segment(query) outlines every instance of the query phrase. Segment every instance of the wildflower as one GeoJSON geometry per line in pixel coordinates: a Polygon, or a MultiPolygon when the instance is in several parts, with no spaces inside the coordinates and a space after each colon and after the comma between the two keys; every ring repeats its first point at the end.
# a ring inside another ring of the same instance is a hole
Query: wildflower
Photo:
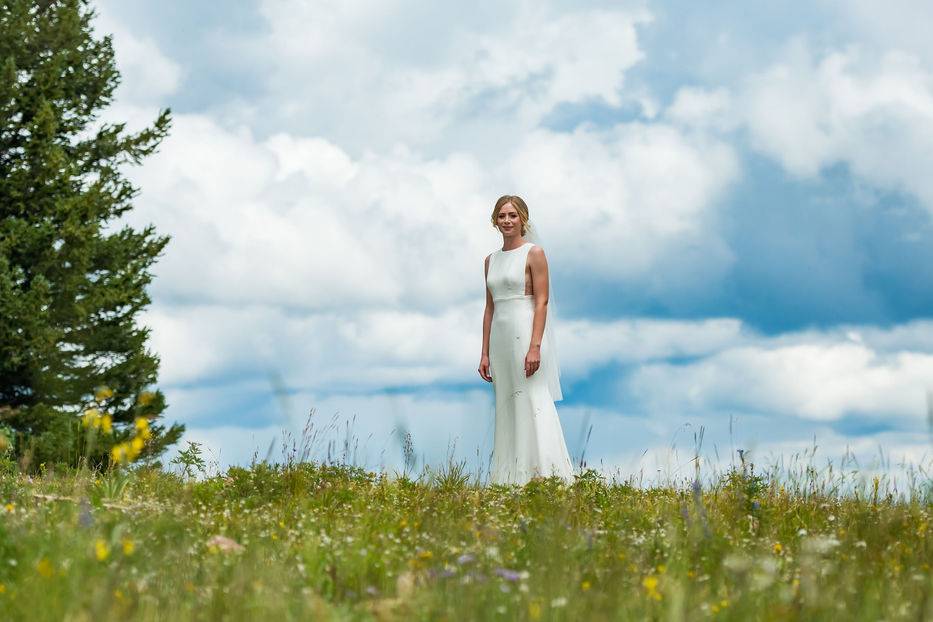
{"type": "Polygon", "coordinates": [[[751,575],[751,584],[753,589],[760,590],[769,587],[773,582],[778,569],[778,562],[769,557],[764,557],[757,560],[757,563],[751,575]]]}
{"type": "Polygon", "coordinates": [[[591,584],[589,580],[585,580],[581,582],[581,590],[585,592],[586,591],[587,591],[591,588],[591,584]]]}
{"type": "Polygon", "coordinates": [[[130,445],[130,453],[132,459],[138,456],[143,448],[144,442],[142,438],[136,436],[131,440],[130,445]]]}
{"type": "Polygon", "coordinates": [[[108,435],[112,433],[112,418],[110,414],[105,414],[100,419],[99,424],[101,429],[104,433],[108,435]]]}
{"type": "Polygon", "coordinates": [[[153,392],[149,391],[145,391],[140,393],[137,399],[138,405],[145,406],[152,402],[155,396],[153,392]]]}
{"type": "Polygon", "coordinates": [[[226,552],[238,552],[244,550],[243,546],[230,538],[222,535],[215,535],[206,542],[211,552],[223,551],[226,552]]]}
{"type": "Polygon", "coordinates": [[[128,457],[128,448],[126,443],[121,443],[113,446],[111,450],[111,459],[114,464],[119,464],[125,461],[128,457]]]}
{"type": "Polygon", "coordinates": [[[560,608],[566,606],[568,602],[568,598],[562,596],[556,598],[551,601],[550,606],[553,608],[560,608]]]}
{"type": "Polygon", "coordinates": [[[656,600],[661,600],[662,596],[657,590],[658,582],[658,578],[653,575],[648,575],[643,579],[642,584],[645,588],[648,596],[656,600]]]}
{"type": "Polygon", "coordinates": [[[122,548],[124,555],[128,556],[133,554],[135,550],[135,544],[132,539],[127,538],[122,539],[122,548]]]}
{"type": "Polygon", "coordinates": [[[783,552],[783,548],[780,542],[775,542],[772,548],[774,553],[779,555],[783,552]]]}
{"type": "Polygon", "coordinates": [[[98,387],[95,393],[95,400],[102,401],[109,398],[113,396],[113,392],[110,388],[105,385],[101,385],[103,386],[98,387]]]}
{"type": "Polygon", "coordinates": [[[6,588],[5,584],[1,583],[0,584],[0,594],[4,594],[6,592],[6,588]]]}
{"type": "Polygon", "coordinates": [[[744,555],[736,553],[729,553],[722,559],[722,565],[726,568],[737,573],[741,573],[746,571],[752,566],[752,560],[744,555]]]}
{"type": "Polygon", "coordinates": [[[138,435],[143,437],[144,439],[148,439],[151,435],[150,431],[150,427],[148,419],[144,417],[136,417],[135,422],[135,427],[138,435]]]}
{"type": "Polygon", "coordinates": [[[99,410],[95,408],[92,408],[85,411],[82,417],[82,424],[84,428],[92,427],[97,428],[99,425],[100,414],[99,410]]]}
{"type": "Polygon", "coordinates": [[[9,513],[13,513],[15,510],[15,506],[11,501],[4,506],[6,511],[9,513]]]}
{"type": "Polygon", "coordinates": [[[816,535],[808,538],[803,542],[802,547],[806,552],[821,554],[827,553],[832,549],[840,544],[840,541],[833,536],[826,536],[816,535]]]}
{"type": "Polygon", "coordinates": [[[536,601],[530,601],[528,607],[529,618],[532,620],[539,620],[541,617],[542,609],[540,604],[536,601]]]}
{"type": "Polygon", "coordinates": [[[497,575],[507,580],[512,582],[527,578],[529,572],[525,571],[519,572],[513,570],[499,567],[501,568],[495,568],[494,573],[497,575]]]}
{"type": "Polygon", "coordinates": [[[105,561],[109,557],[110,551],[108,546],[106,542],[102,539],[97,539],[95,543],[95,556],[98,561],[105,561]]]}
{"type": "Polygon", "coordinates": [[[54,568],[52,564],[48,559],[43,557],[37,563],[36,568],[38,573],[45,578],[49,578],[53,576],[54,572],[54,568]]]}
{"type": "Polygon", "coordinates": [[[469,553],[462,553],[457,559],[457,563],[461,565],[467,564],[472,562],[475,560],[475,556],[469,553]]]}

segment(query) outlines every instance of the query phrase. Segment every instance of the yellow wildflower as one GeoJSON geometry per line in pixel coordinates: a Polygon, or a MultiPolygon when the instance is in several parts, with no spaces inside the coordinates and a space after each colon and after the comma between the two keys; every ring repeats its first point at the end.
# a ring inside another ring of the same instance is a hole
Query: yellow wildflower
{"type": "Polygon", "coordinates": [[[15,509],[15,505],[11,502],[9,503],[8,503],[4,506],[6,511],[9,513],[13,513],[15,509]]]}
{"type": "Polygon", "coordinates": [[[128,556],[133,554],[135,550],[135,543],[129,538],[124,538],[122,541],[122,548],[124,555],[128,556]]]}
{"type": "Polygon", "coordinates": [[[143,448],[144,442],[142,438],[137,436],[132,439],[130,444],[131,448],[130,456],[133,458],[137,457],[143,448]]]}
{"type": "Polygon", "coordinates": [[[539,620],[541,617],[542,609],[541,604],[536,601],[531,601],[528,606],[529,619],[534,620],[539,620]]]}
{"type": "Polygon", "coordinates": [[[144,440],[150,439],[152,435],[150,428],[148,419],[144,417],[137,417],[135,421],[136,435],[144,440]]]}
{"type": "Polygon", "coordinates": [[[140,393],[137,400],[140,405],[145,406],[152,402],[155,396],[153,392],[149,391],[145,391],[140,393]]]}
{"type": "Polygon", "coordinates": [[[6,592],[6,588],[5,584],[1,583],[0,584],[0,594],[4,594],[6,592]]]}
{"type": "Polygon", "coordinates": [[[92,426],[96,428],[99,424],[98,422],[100,415],[99,410],[95,408],[92,408],[85,411],[82,418],[82,423],[83,427],[87,428],[92,426]]]}
{"type": "Polygon", "coordinates": [[[121,443],[113,446],[111,450],[111,457],[112,461],[116,464],[120,464],[128,457],[127,452],[127,446],[125,443],[121,443]]]}
{"type": "Polygon", "coordinates": [[[775,542],[772,547],[775,554],[781,554],[783,550],[781,543],[777,542],[775,542]]]}
{"type": "Polygon", "coordinates": [[[659,564],[657,567],[657,571],[659,574],[663,574],[666,570],[666,565],[664,564],[659,564]]]}
{"type": "Polygon", "coordinates": [[[112,434],[112,418],[110,414],[105,414],[100,420],[100,427],[105,434],[112,434]]]}
{"type": "Polygon", "coordinates": [[[54,573],[54,568],[52,564],[48,559],[43,557],[37,563],[36,568],[38,573],[42,576],[46,578],[50,578],[54,573]]]}
{"type": "Polygon", "coordinates": [[[657,588],[659,582],[657,577],[653,575],[648,575],[643,579],[642,584],[645,588],[648,596],[656,600],[661,600],[662,597],[657,588]]]}
{"type": "Polygon", "coordinates": [[[97,539],[95,543],[95,555],[98,561],[102,561],[106,560],[109,556],[110,551],[108,546],[106,542],[102,539],[97,539]]]}
{"type": "Polygon", "coordinates": [[[99,401],[107,399],[113,396],[113,392],[110,388],[105,385],[103,385],[96,390],[95,394],[95,398],[99,401]]]}
{"type": "Polygon", "coordinates": [[[591,584],[589,580],[585,580],[581,582],[581,590],[583,591],[587,591],[591,588],[591,584]]]}

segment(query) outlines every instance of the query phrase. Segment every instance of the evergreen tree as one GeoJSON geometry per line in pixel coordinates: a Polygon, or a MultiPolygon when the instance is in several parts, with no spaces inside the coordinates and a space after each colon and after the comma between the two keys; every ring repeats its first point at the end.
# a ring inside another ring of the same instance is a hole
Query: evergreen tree
{"type": "Polygon", "coordinates": [[[157,236],[152,224],[139,231],[127,226],[108,233],[104,227],[131,208],[137,190],[120,171],[153,153],[170,128],[170,110],[163,110],[151,126],[137,133],[126,132],[124,124],[102,123],[98,113],[110,104],[119,80],[110,36],[93,37],[94,12],[87,0],[3,0],[0,4],[0,423],[15,430],[15,451],[33,464],[75,462],[82,435],[81,414],[96,396],[113,419],[114,437],[97,447],[96,463],[105,463],[107,446],[128,436],[137,416],[149,418],[152,437],[142,455],[152,459],[178,440],[185,428],[177,423],[167,428],[156,422],[166,405],[162,391],[148,389],[156,382],[159,358],[144,348],[150,329],[136,325],[135,315],[151,301],[145,289],[151,278],[149,270],[170,238],[157,236]]]}

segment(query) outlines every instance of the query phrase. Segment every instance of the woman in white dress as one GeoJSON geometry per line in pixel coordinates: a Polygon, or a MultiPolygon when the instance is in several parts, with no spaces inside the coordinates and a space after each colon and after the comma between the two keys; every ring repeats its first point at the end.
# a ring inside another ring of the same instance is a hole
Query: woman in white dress
{"type": "Polygon", "coordinates": [[[547,261],[542,247],[525,239],[530,227],[527,204],[519,197],[507,195],[497,201],[492,214],[492,223],[502,234],[503,246],[485,258],[486,304],[483,327],[483,349],[478,371],[485,380],[493,383],[495,398],[495,433],[490,482],[523,485],[534,477],[556,475],[569,484],[573,482],[574,474],[554,401],[562,399],[556,355],[552,346],[553,334],[547,324],[547,308],[549,293],[549,277],[547,261]]]}

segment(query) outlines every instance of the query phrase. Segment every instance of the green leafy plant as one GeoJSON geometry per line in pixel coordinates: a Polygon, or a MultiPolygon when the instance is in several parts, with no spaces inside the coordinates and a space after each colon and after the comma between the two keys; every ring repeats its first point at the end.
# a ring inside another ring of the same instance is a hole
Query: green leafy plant
{"type": "Polygon", "coordinates": [[[177,456],[170,463],[181,466],[183,475],[190,480],[197,473],[206,474],[206,464],[201,455],[201,444],[193,441],[187,441],[188,445],[186,449],[179,451],[177,456]]]}

